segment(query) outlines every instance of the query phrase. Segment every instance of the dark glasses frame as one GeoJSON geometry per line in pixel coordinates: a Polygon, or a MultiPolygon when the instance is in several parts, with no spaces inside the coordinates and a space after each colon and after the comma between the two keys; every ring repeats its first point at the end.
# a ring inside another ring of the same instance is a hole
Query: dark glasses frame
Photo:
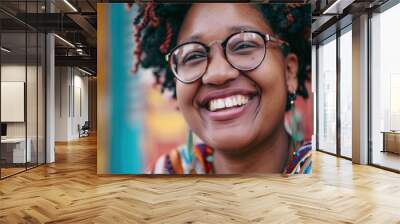
{"type": "Polygon", "coordinates": [[[176,78],[181,82],[187,84],[193,83],[202,77],[206,72],[208,68],[209,64],[209,59],[208,55],[210,51],[212,44],[219,43],[223,49],[225,60],[234,68],[240,71],[250,71],[255,69],[259,67],[265,59],[266,55],[267,44],[270,42],[274,42],[280,46],[285,45],[290,47],[289,43],[288,43],[267,33],[262,33],[258,31],[241,31],[230,34],[223,40],[215,40],[211,42],[207,45],[201,42],[197,41],[192,41],[183,43],[173,48],[169,53],[165,55],[165,60],[167,61],[169,68],[173,73],[176,78]],[[227,44],[232,37],[242,33],[251,33],[259,35],[264,41],[264,52],[263,57],[259,64],[250,69],[242,69],[238,68],[231,63],[227,56],[227,50],[226,48],[227,44]],[[204,47],[207,53],[207,65],[202,74],[192,80],[182,80],[172,67],[172,62],[171,57],[176,50],[183,46],[187,45],[189,44],[198,44],[204,47]]]}

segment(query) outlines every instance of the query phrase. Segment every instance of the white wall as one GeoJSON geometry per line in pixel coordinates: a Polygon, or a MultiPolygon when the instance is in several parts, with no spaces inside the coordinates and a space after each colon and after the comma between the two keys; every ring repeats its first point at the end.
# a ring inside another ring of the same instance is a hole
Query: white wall
{"type": "Polygon", "coordinates": [[[83,125],[88,119],[88,78],[81,72],[75,68],[69,67],[56,67],[55,76],[55,127],[55,141],[67,141],[79,138],[78,128],[78,124],[83,125]]]}
{"type": "Polygon", "coordinates": [[[68,74],[68,67],[56,67],[55,70],[55,141],[67,141],[68,139],[68,109],[69,106],[68,103],[69,98],[68,93],[68,87],[70,82],[70,78],[68,74]]]}
{"type": "MultiPolygon", "coordinates": [[[[21,65],[16,64],[12,65],[2,65],[1,68],[1,81],[18,81],[25,82],[25,65],[21,65]]],[[[25,137],[25,123],[23,122],[14,122],[10,123],[7,123],[7,137],[25,137]]],[[[6,110],[6,108],[1,108],[1,110],[6,110]]]]}
{"type": "MultiPolygon", "coordinates": [[[[7,122],[7,138],[25,138],[25,134],[29,140],[30,146],[32,153],[32,161],[36,163],[36,158],[39,158],[39,163],[44,163],[44,152],[45,148],[44,135],[45,134],[44,127],[45,123],[44,118],[44,84],[43,79],[44,75],[41,66],[37,67],[29,64],[26,68],[25,64],[3,64],[1,67],[1,82],[24,82],[26,85],[26,103],[21,109],[24,114],[26,111],[26,120],[22,122],[7,122]]],[[[12,110],[12,108],[6,107],[0,109],[4,112],[8,110],[12,110]]],[[[2,98],[7,98],[7,95],[3,95],[2,98]]],[[[14,111],[7,111],[12,113],[14,111]]]]}
{"type": "MultiPolygon", "coordinates": [[[[24,65],[20,65],[16,64],[12,65],[11,64],[9,65],[2,65],[1,68],[1,77],[2,81],[20,81],[25,82],[25,63],[24,65]]],[[[30,67],[27,68],[30,69],[30,67]]]]}
{"type": "MultiPolygon", "coordinates": [[[[25,104],[24,106],[25,98],[25,82],[7,82],[1,81],[1,108],[6,108],[1,110],[1,122],[24,122],[24,111],[25,104]]],[[[36,104],[35,107],[36,109],[36,104]]]]}
{"type": "Polygon", "coordinates": [[[79,135],[77,126],[79,125],[77,124],[83,125],[85,121],[88,121],[88,77],[84,77],[80,75],[83,73],[79,73],[79,75],[76,75],[76,71],[75,69],[74,81],[73,86],[74,84],[74,106],[72,116],[73,114],[71,135],[75,137],[75,139],[79,135]]]}
{"type": "MultiPolygon", "coordinates": [[[[25,65],[13,64],[6,64],[1,66],[1,81],[8,82],[14,81],[23,82],[27,83],[25,79],[26,73],[26,69],[25,65]]],[[[25,122],[7,122],[7,137],[25,137],[25,122]]],[[[27,101],[28,105],[36,111],[36,88],[27,88],[27,101]]],[[[29,125],[28,123],[28,137],[31,132],[29,128],[31,127],[36,131],[36,113],[27,113],[29,125]],[[34,122],[34,124],[31,123],[34,122]]],[[[36,67],[32,66],[27,66],[28,81],[30,86],[36,86],[36,80],[34,80],[29,76],[33,73],[36,77],[36,67]]],[[[7,110],[7,108],[1,108],[1,110],[7,110]]]]}

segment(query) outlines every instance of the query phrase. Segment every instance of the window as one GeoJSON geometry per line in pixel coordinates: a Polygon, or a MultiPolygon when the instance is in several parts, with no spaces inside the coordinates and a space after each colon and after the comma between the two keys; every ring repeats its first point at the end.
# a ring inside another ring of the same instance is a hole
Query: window
{"type": "Polygon", "coordinates": [[[400,170],[400,105],[399,101],[400,91],[400,65],[398,59],[398,55],[400,51],[400,45],[397,43],[400,38],[400,30],[393,27],[398,27],[398,21],[400,21],[400,3],[382,13],[374,15],[371,20],[371,37],[372,41],[371,56],[371,92],[370,107],[371,131],[370,129],[372,144],[372,163],[376,165],[382,166],[393,169],[400,170]]]}
{"type": "Polygon", "coordinates": [[[352,158],[352,33],[351,26],[349,26],[343,30],[340,39],[340,104],[340,154],[345,157],[352,158]]]}
{"type": "Polygon", "coordinates": [[[336,153],[336,83],[336,36],[334,35],[325,42],[319,45],[318,52],[318,91],[318,136],[318,147],[317,149],[332,153],[336,153]]]}

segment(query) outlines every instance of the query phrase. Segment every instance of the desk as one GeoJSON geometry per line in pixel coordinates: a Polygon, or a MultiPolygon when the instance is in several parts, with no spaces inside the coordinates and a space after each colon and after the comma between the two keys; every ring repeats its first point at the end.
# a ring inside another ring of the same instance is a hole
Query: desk
{"type": "Polygon", "coordinates": [[[6,162],[13,163],[20,163],[31,162],[31,143],[32,143],[30,138],[28,138],[26,142],[28,143],[26,149],[27,149],[25,153],[25,138],[7,138],[5,139],[1,139],[2,150],[1,155],[6,161],[6,162]]]}
{"type": "Polygon", "coordinates": [[[390,152],[400,154],[400,131],[395,131],[397,132],[391,131],[385,131],[380,133],[383,133],[383,152],[390,152]]]}

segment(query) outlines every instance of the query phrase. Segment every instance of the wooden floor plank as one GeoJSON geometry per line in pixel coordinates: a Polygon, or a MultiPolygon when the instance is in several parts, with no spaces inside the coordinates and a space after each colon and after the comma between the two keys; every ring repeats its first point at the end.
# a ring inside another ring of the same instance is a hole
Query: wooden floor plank
{"type": "Polygon", "coordinates": [[[347,160],[338,158],[319,152],[313,152],[314,173],[310,176],[298,176],[290,178],[283,178],[278,175],[268,175],[213,177],[174,177],[102,176],[96,175],[96,140],[93,136],[76,141],[56,145],[56,163],[42,166],[0,181],[0,223],[400,223],[400,175],[369,166],[356,165],[347,160]]]}

